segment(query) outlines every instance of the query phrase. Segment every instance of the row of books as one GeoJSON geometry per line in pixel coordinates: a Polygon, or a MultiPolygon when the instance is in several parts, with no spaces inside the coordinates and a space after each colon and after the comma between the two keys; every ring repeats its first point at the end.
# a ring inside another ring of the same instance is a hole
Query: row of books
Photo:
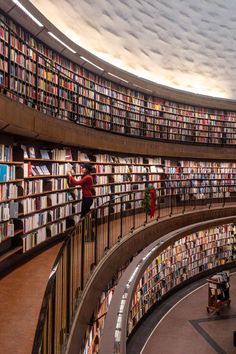
{"type": "MultiPolygon", "coordinates": [[[[50,55],[49,60],[56,60],[61,67],[61,71],[64,72],[75,80],[76,74],[83,75],[86,77],[79,77],[80,82],[86,87],[91,87],[90,79],[93,81],[98,81],[95,87],[98,91],[102,93],[124,101],[130,104],[134,104],[138,106],[146,105],[151,108],[163,111],[170,111],[174,114],[181,113],[186,115],[201,116],[207,117],[212,119],[220,116],[225,117],[225,111],[216,111],[216,109],[212,115],[212,109],[203,109],[182,104],[171,102],[145,95],[140,92],[134,91],[127,89],[101,78],[97,78],[94,74],[90,73],[65,59],[56,53],[55,53],[46,46],[41,43],[39,43],[31,36],[22,29],[16,31],[24,38],[21,38],[37,48],[45,55],[50,55]],[[107,87],[102,87],[102,83],[107,87]],[[70,70],[75,70],[74,73],[70,70]],[[68,67],[64,67],[65,64],[68,67]],[[111,90],[112,86],[114,90],[111,90]]],[[[18,49],[28,55],[30,54],[28,50],[24,49],[25,45],[19,39],[12,35],[11,38],[11,47],[18,49]]],[[[8,31],[5,27],[1,27],[1,31],[4,31],[1,38],[5,39],[8,35],[8,31]]],[[[11,20],[10,24],[12,28],[16,29],[17,27],[11,20]]],[[[36,58],[31,54],[32,60],[36,58]]],[[[232,112],[232,117],[236,117],[235,116],[232,112]]],[[[46,59],[43,64],[46,65],[46,59]]]]}
{"type": "Polygon", "coordinates": [[[113,277],[112,281],[108,284],[106,290],[105,288],[100,297],[96,307],[93,313],[92,319],[92,323],[87,328],[85,336],[83,342],[84,342],[82,348],[79,352],[79,354],[91,354],[99,351],[100,347],[100,340],[103,333],[103,329],[107,313],[113,297],[114,292],[119,281],[124,271],[128,264],[128,263],[122,267],[113,277]]]}
{"type": "Polygon", "coordinates": [[[65,232],[66,230],[66,220],[61,220],[59,221],[41,228],[34,232],[28,234],[23,237],[22,236],[23,244],[23,253],[24,253],[43,242],[49,237],[52,237],[65,232]]]}
{"type": "Polygon", "coordinates": [[[226,263],[231,261],[236,258],[234,250],[234,246],[236,242],[235,224],[224,224],[226,225],[216,227],[191,234],[181,238],[173,243],[165,249],[149,264],[144,272],[141,276],[133,297],[129,315],[128,326],[128,334],[130,334],[138,322],[147,311],[169,291],[174,287],[193,276],[201,272],[226,263]],[[194,247],[197,243],[200,247],[194,247]]]}
{"type": "Polygon", "coordinates": [[[4,223],[0,223],[0,242],[4,241],[5,239],[9,237],[13,237],[14,235],[15,229],[13,221],[8,221],[4,223]]]}
{"type": "Polygon", "coordinates": [[[13,158],[13,150],[11,145],[1,144],[0,145],[0,161],[12,162],[13,158]]]}
{"type": "Polygon", "coordinates": [[[24,163],[24,178],[25,178],[33,176],[40,176],[51,175],[51,173],[49,170],[47,165],[45,164],[41,164],[39,165],[33,164],[29,161],[30,162],[24,163]]]}
{"type": "Polygon", "coordinates": [[[23,224],[23,232],[26,233],[27,233],[34,229],[44,226],[48,223],[48,212],[46,211],[44,212],[36,213],[33,215],[26,218],[22,218],[23,224]]]}
{"type": "MultiPolygon", "coordinates": [[[[44,82],[39,78],[38,82],[39,88],[44,90],[50,93],[52,93],[56,95],[58,94],[58,90],[56,86],[51,85],[50,83],[44,82]]],[[[110,106],[105,105],[104,104],[102,108],[98,106],[96,108],[104,112],[109,112],[110,110],[110,106]]],[[[22,65],[25,64],[25,59],[19,60],[18,56],[12,55],[12,60],[13,60],[22,64],[22,65]]],[[[201,124],[207,124],[207,120],[201,121],[203,120],[198,120],[200,121],[195,124],[200,124],[198,128],[198,130],[204,129],[204,125],[201,124]]],[[[64,97],[62,93],[63,92],[59,93],[59,96],[69,99],[71,99],[66,92],[64,97]]],[[[130,110],[137,110],[140,114],[140,108],[132,108],[136,106],[132,106],[130,110]]],[[[79,102],[82,104],[88,106],[86,101],[87,100],[79,102]]],[[[111,114],[115,114],[120,115],[123,113],[114,112],[111,114]]],[[[140,121],[142,121],[142,117],[135,117],[140,121]]],[[[163,126],[163,122],[160,121],[159,124],[163,126]]],[[[167,115],[169,116],[164,118],[169,119],[171,115],[167,115]]],[[[34,80],[33,77],[31,82],[33,85],[34,80]]],[[[23,79],[21,75],[17,77],[23,79]]],[[[127,110],[128,110],[128,107],[123,107],[127,110]]],[[[89,108],[91,104],[89,101],[89,108]]],[[[173,120],[175,116],[171,117],[173,120]]],[[[56,84],[58,82],[54,80],[56,84]]],[[[189,134],[186,131],[185,134],[189,134]]],[[[189,128],[192,130],[192,127],[189,128]]],[[[151,114],[150,111],[149,114],[151,114]]]]}
{"type": "Polygon", "coordinates": [[[56,221],[59,221],[59,219],[65,219],[73,213],[72,204],[67,205],[51,209],[47,211],[36,213],[33,215],[29,216],[26,218],[22,218],[23,224],[23,231],[25,234],[30,232],[35,229],[38,229],[42,227],[47,225],[47,227],[51,226],[46,224],[52,223],[56,221]]]}
{"type": "Polygon", "coordinates": [[[0,184],[0,202],[10,200],[8,199],[13,199],[17,198],[17,197],[22,195],[22,187],[21,189],[18,185],[11,183],[2,184],[4,183],[0,184]]]}
{"type": "Polygon", "coordinates": [[[19,217],[18,216],[18,206],[19,206],[18,202],[11,201],[10,203],[4,203],[0,204],[0,222],[6,221],[11,219],[19,217]]]}
{"type": "Polygon", "coordinates": [[[21,201],[21,203],[23,207],[23,213],[24,215],[38,211],[39,211],[48,207],[48,199],[47,195],[41,195],[43,196],[38,196],[34,198],[26,198],[21,201]]]}
{"type": "MultiPolygon", "coordinates": [[[[175,111],[174,113],[176,113],[175,111]]],[[[16,60],[17,60],[17,59],[16,58],[16,60]]],[[[136,100],[136,99],[135,98],[135,100],[136,100]]],[[[211,115],[211,117],[212,117],[212,116],[211,115]]]]}
{"type": "Polygon", "coordinates": [[[17,179],[16,178],[16,167],[15,165],[1,164],[0,165],[0,182],[6,182],[17,179]]]}
{"type": "Polygon", "coordinates": [[[23,253],[24,253],[41,243],[46,240],[47,236],[47,232],[46,227],[43,227],[41,228],[35,232],[31,233],[27,235],[22,238],[23,242],[23,253]]]}

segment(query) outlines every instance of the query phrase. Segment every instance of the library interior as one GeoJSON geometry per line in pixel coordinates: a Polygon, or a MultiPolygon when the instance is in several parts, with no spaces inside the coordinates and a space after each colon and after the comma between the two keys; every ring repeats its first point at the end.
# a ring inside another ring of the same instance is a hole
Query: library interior
{"type": "Polygon", "coordinates": [[[2,324],[0,332],[0,352],[6,354],[196,354],[236,354],[236,145],[236,70],[234,53],[236,46],[236,1],[151,0],[95,0],[0,0],[0,319],[2,324]]]}

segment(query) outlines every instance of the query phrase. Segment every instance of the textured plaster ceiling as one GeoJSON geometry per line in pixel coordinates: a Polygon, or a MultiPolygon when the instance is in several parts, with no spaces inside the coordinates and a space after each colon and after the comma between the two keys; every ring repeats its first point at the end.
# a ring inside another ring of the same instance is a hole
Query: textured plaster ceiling
{"type": "Polygon", "coordinates": [[[60,30],[77,44],[86,49],[100,58],[136,75],[170,87],[206,95],[232,99],[236,99],[236,0],[106,0],[30,0],[32,4],[60,30]]]}

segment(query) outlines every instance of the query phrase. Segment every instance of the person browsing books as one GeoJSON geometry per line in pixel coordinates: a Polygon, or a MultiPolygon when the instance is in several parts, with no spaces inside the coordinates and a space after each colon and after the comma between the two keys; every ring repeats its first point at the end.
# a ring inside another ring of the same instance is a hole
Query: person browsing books
{"type": "Polygon", "coordinates": [[[88,163],[84,163],[81,167],[82,167],[82,178],[80,179],[79,180],[73,177],[71,172],[68,172],[69,180],[70,184],[76,186],[76,185],[80,185],[82,189],[82,203],[81,214],[81,218],[85,216],[90,210],[91,206],[93,202],[94,189],[93,184],[93,178],[91,175],[91,173],[93,169],[92,165],[88,163]]]}

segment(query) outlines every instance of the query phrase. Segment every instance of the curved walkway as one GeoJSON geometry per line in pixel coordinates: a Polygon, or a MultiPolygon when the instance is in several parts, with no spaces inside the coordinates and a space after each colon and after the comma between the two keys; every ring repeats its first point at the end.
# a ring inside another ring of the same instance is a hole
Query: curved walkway
{"type": "Polygon", "coordinates": [[[181,290],[156,309],[146,319],[128,343],[127,354],[185,354],[216,354],[236,354],[236,348],[233,344],[233,333],[236,329],[236,272],[230,276],[230,290],[231,306],[222,308],[219,315],[213,313],[209,315],[206,310],[208,299],[208,287],[205,279],[191,285],[181,290]],[[140,332],[146,337],[140,341],[140,332]]]}
{"type": "Polygon", "coordinates": [[[62,244],[60,243],[44,252],[5,276],[0,283],[0,321],[1,325],[0,334],[0,352],[3,354],[31,354],[36,327],[43,297],[47,284],[51,269],[62,244]]]}

